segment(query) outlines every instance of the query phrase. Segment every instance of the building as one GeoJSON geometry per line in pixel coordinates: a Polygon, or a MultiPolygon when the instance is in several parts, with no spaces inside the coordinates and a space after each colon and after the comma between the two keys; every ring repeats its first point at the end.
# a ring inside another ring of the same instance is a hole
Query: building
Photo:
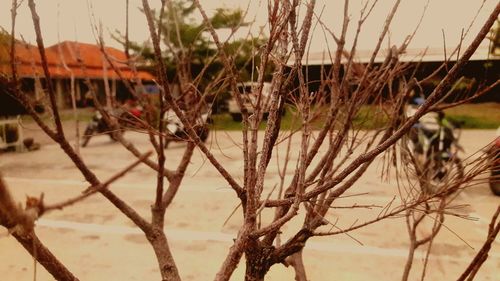
{"type": "MultiPolygon", "coordinates": [[[[428,76],[440,67],[446,59],[448,62],[448,69],[452,67],[462,53],[463,53],[465,46],[458,55],[453,48],[430,48],[424,49],[418,48],[412,49],[408,49],[403,53],[391,58],[403,63],[407,63],[407,74],[412,74],[416,67],[415,78],[420,79],[428,76]]],[[[464,87],[469,87],[469,94],[473,94],[473,90],[482,84],[487,85],[495,83],[500,77],[500,56],[495,56],[490,54],[488,45],[481,45],[472,56],[461,72],[465,79],[463,79],[464,83],[470,83],[464,87]]],[[[306,53],[301,61],[303,68],[303,72],[306,73],[310,83],[308,83],[309,91],[313,92],[317,91],[322,78],[321,73],[328,73],[333,64],[333,59],[335,50],[328,52],[327,51],[306,53]]],[[[357,63],[356,68],[352,70],[361,77],[365,66],[371,59],[373,51],[369,50],[357,50],[355,55],[353,61],[357,63]]],[[[446,68],[443,68],[433,79],[429,80],[428,84],[422,85],[424,91],[423,95],[430,94],[439,81],[446,75],[446,68]]],[[[500,90],[500,86],[497,86],[475,101],[483,102],[488,101],[500,102],[500,95],[497,94],[500,90]]],[[[374,66],[380,65],[387,59],[390,49],[381,49],[374,59],[374,66]]],[[[341,74],[343,71],[343,65],[348,61],[344,55],[341,60],[341,74]]],[[[289,66],[294,63],[293,55],[288,62],[289,66]]]]}
{"type": "MultiPolygon", "coordinates": [[[[140,80],[144,83],[152,82],[154,78],[150,73],[143,71],[133,71],[126,63],[127,59],[125,53],[115,48],[105,47],[104,51],[108,56],[119,73],[115,72],[98,45],[69,41],[64,42],[48,47],[45,50],[50,74],[56,95],[57,103],[60,108],[66,108],[71,106],[71,87],[73,82],[76,102],[78,106],[82,107],[90,105],[91,93],[86,83],[87,77],[97,91],[98,99],[105,104],[110,102],[107,98],[107,94],[117,100],[123,100],[131,96],[120,77],[132,82],[140,80]]],[[[38,101],[46,95],[46,80],[44,76],[40,54],[37,46],[27,44],[17,41],[15,47],[15,61],[22,90],[38,101]]],[[[0,58],[0,74],[11,76],[10,59],[5,59],[7,45],[3,45],[3,59],[0,58]]]]}

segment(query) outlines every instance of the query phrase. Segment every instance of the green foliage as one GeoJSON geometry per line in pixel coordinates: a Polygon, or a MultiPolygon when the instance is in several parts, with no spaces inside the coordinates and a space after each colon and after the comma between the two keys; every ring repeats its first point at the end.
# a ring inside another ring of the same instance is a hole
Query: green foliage
{"type": "Polygon", "coordinates": [[[211,22],[212,26],[216,29],[225,28],[235,28],[241,25],[241,26],[246,25],[243,21],[243,11],[240,9],[235,10],[231,10],[226,8],[217,8],[216,11],[215,15],[212,17],[211,22]]]}
{"type": "Polygon", "coordinates": [[[212,115],[213,123],[211,126],[211,129],[216,130],[223,130],[238,131],[242,129],[243,127],[241,122],[239,122],[233,121],[230,115],[226,113],[222,114],[212,115]]]}
{"type": "MultiPolygon", "coordinates": [[[[217,53],[217,47],[210,41],[211,37],[204,23],[195,17],[196,8],[192,1],[180,0],[169,1],[160,20],[161,11],[155,11],[156,25],[160,27],[164,52],[162,55],[167,65],[167,76],[171,82],[178,81],[180,73],[196,78],[203,68],[208,67],[198,85],[199,90],[203,90],[209,82],[213,80],[219,72],[224,70],[222,61],[213,58],[217,53]]],[[[249,39],[241,38],[224,44],[223,49],[232,57],[236,67],[240,72],[242,80],[248,80],[252,69],[252,58],[254,63],[259,63],[255,50],[259,50],[265,41],[261,38],[253,38],[249,39]]],[[[232,30],[238,27],[248,25],[243,22],[244,12],[240,9],[233,10],[220,7],[210,19],[212,26],[216,29],[228,29],[232,30]]],[[[155,63],[155,57],[150,43],[129,42],[129,47],[133,52],[140,53],[146,65],[153,71],[155,63]]],[[[124,35],[116,31],[113,38],[121,44],[125,44],[124,35]]]]}
{"type": "Polygon", "coordinates": [[[189,4],[185,1],[176,0],[178,1],[168,1],[169,4],[164,11],[164,15],[160,23],[160,12],[156,13],[156,24],[161,26],[161,31],[163,35],[163,40],[165,44],[175,52],[180,48],[191,48],[192,45],[202,46],[208,43],[200,37],[203,27],[201,24],[195,23],[191,15],[195,10],[194,4],[189,4]]]}
{"type": "MultiPolygon", "coordinates": [[[[77,120],[83,123],[89,123],[92,118],[95,112],[93,108],[77,108],[78,115],[77,120]]],[[[74,113],[72,109],[65,109],[60,111],[60,117],[63,122],[67,122],[74,121],[74,113]]],[[[53,119],[51,111],[46,111],[38,116],[44,121],[49,122],[53,119]]],[[[35,122],[31,115],[22,115],[21,117],[22,123],[26,124],[30,124],[35,122]]]]}
{"type": "Polygon", "coordinates": [[[366,105],[361,107],[358,113],[354,116],[353,124],[354,128],[361,129],[378,129],[382,128],[388,124],[389,118],[380,107],[374,106],[366,105]]]}
{"type": "Polygon", "coordinates": [[[9,32],[7,32],[4,28],[0,26],[0,44],[9,44],[11,39],[9,32]]]}
{"type": "Polygon", "coordinates": [[[462,128],[475,129],[495,129],[500,126],[500,122],[496,120],[486,120],[476,117],[465,115],[453,115],[448,118],[449,119],[454,122],[456,122],[462,124],[462,128]]]}
{"type": "Polygon", "coordinates": [[[455,91],[469,91],[473,88],[476,83],[477,82],[475,78],[470,78],[462,77],[464,78],[460,79],[455,83],[454,88],[455,91]]]}
{"type": "Polygon", "coordinates": [[[445,110],[446,116],[451,120],[456,121],[463,122],[463,128],[478,129],[494,129],[500,126],[500,103],[480,103],[478,104],[466,104],[445,110]]]}
{"type": "MultiPolygon", "coordinates": [[[[462,129],[497,129],[500,125],[500,104],[496,103],[482,103],[480,104],[466,104],[453,108],[445,110],[447,118],[453,121],[463,122],[462,129]]],[[[387,125],[388,118],[380,108],[373,106],[367,105],[361,107],[359,111],[356,115],[353,121],[354,128],[368,130],[379,129],[387,125]]],[[[214,123],[212,128],[218,130],[242,130],[241,122],[234,122],[229,114],[218,114],[212,116],[214,123]]],[[[282,119],[281,126],[281,130],[298,130],[301,123],[300,117],[293,107],[287,105],[286,112],[282,119]]],[[[326,116],[319,116],[312,124],[313,131],[321,128],[324,123],[326,116]]],[[[260,124],[260,129],[264,129],[266,124],[265,121],[260,124]]],[[[320,110],[320,112],[327,112],[327,110],[320,110]]]]}
{"type": "Polygon", "coordinates": [[[9,33],[2,28],[0,26],[0,63],[10,62],[10,49],[11,37],[9,33]]]}
{"type": "MultiPolygon", "coordinates": [[[[382,116],[381,111],[371,106],[364,106],[356,116],[353,121],[355,129],[375,129],[383,127],[387,122],[387,118],[382,116]]],[[[281,130],[299,130],[302,123],[300,115],[293,106],[285,106],[286,111],[281,121],[281,130]]],[[[213,129],[220,130],[242,130],[242,123],[240,122],[233,121],[229,114],[220,114],[211,116],[214,120],[213,129]]],[[[311,125],[313,130],[317,130],[321,129],[325,121],[326,117],[325,115],[319,115],[316,119],[312,120],[311,125]]],[[[263,121],[259,127],[260,131],[264,129],[266,125],[266,121],[263,121]]],[[[319,109],[316,111],[325,113],[329,111],[319,109]]]]}
{"type": "MultiPolygon", "coordinates": [[[[233,56],[233,60],[236,68],[240,70],[240,77],[242,81],[249,81],[251,77],[252,69],[253,68],[260,63],[260,58],[254,53],[267,41],[263,38],[251,38],[249,39],[242,39],[232,42],[225,44],[224,48],[227,53],[233,56]]],[[[266,74],[265,80],[268,81],[272,78],[270,76],[272,72],[271,69],[267,69],[266,74]]]]}

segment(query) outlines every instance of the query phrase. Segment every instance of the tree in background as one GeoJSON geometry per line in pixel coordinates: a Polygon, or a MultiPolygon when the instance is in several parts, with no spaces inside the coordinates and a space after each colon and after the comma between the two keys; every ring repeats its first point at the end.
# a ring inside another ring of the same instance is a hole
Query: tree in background
{"type": "Polygon", "coordinates": [[[8,63],[9,59],[8,59],[10,54],[9,51],[10,41],[10,36],[8,32],[2,29],[0,29],[0,64],[8,63]]]}
{"type": "MultiPolygon", "coordinates": [[[[201,92],[210,91],[212,96],[220,91],[227,96],[227,85],[214,85],[209,82],[217,79],[217,75],[221,75],[223,64],[217,54],[218,50],[216,45],[210,39],[210,35],[205,23],[195,19],[196,7],[191,1],[176,0],[174,1],[166,1],[163,7],[159,12],[153,10],[155,25],[161,35],[162,55],[166,68],[167,76],[171,82],[180,85],[185,84],[180,81],[190,81],[195,77],[200,80],[197,90],[201,92]]],[[[218,8],[209,20],[213,28],[218,31],[222,31],[227,37],[222,46],[225,52],[232,56],[233,61],[239,71],[242,81],[248,81],[251,77],[252,71],[259,62],[258,51],[266,40],[262,34],[256,37],[248,32],[243,36],[235,33],[242,27],[247,27],[251,25],[244,21],[245,13],[240,9],[218,8]]],[[[129,42],[129,47],[143,59],[142,66],[154,73],[157,62],[150,42],[139,43],[135,42],[129,42]]],[[[114,38],[123,45],[127,44],[125,37],[117,30],[114,38]]],[[[270,70],[267,70],[267,79],[270,79],[270,70]]]]}

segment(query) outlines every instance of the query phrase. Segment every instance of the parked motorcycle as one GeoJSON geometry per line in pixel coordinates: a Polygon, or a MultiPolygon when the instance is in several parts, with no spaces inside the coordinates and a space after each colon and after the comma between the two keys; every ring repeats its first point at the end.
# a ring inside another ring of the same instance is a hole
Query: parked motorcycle
{"type": "Polygon", "coordinates": [[[117,119],[118,117],[118,122],[122,131],[126,129],[139,130],[146,128],[145,123],[143,119],[144,111],[143,107],[135,101],[127,101],[120,109],[115,112],[117,119]]]}
{"type": "Polygon", "coordinates": [[[93,135],[107,134],[113,141],[117,141],[117,134],[123,134],[126,128],[137,128],[142,126],[141,121],[143,113],[143,107],[134,100],[127,100],[119,107],[114,108],[110,110],[106,109],[106,110],[111,118],[116,118],[119,126],[119,131],[112,130],[105,121],[100,111],[96,110],[91,120],[88,124],[83,135],[82,143],[82,147],[86,146],[93,135]]]}
{"type": "MultiPolygon", "coordinates": [[[[178,117],[173,110],[169,110],[165,116],[166,130],[167,136],[165,140],[164,148],[166,149],[171,142],[179,142],[188,141],[189,137],[181,121],[178,117]]],[[[209,133],[209,128],[208,124],[212,122],[210,116],[210,112],[208,111],[199,116],[193,126],[193,128],[200,139],[204,142],[208,139],[209,133]]]]}
{"type": "Polygon", "coordinates": [[[88,123],[83,135],[82,142],[82,147],[86,147],[90,140],[92,136],[97,135],[106,134],[114,141],[118,141],[115,134],[120,132],[114,132],[106,123],[100,111],[96,110],[89,123],[88,123]]]}
{"type": "Polygon", "coordinates": [[[490,170],[489,185],[491,190],[495,195],[500,196],[500,128],[498,128],[497,132],[497,136],[495,140],[491,146],[488,151],[489,157],[490,155],[492,162],[493,160],[490,170]]]}
{"type": "Polygon", "coordinates": [[[444,118],[444,113],[441,112],[437,113],[433,113],[419,121],[412,129],[409,136],[411,140],[413,154],[421,171],[421,176],[433,186],[437,186],[440,182],[444,181],[447,176],[451,175],[455,175],[461,178],[464,174],[464,169],[462,164],[462,160],[458,157],[458,152],[463,150],[459,143],[460,131],[461,124],[449,121],[444,118]],[[431,119],[435,117],[436,123],[432,124],[431,119]]]}

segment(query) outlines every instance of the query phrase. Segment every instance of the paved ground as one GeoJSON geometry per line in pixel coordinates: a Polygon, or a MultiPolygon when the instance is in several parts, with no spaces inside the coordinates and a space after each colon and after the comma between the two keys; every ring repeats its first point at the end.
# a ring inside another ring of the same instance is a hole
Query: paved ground
{"type": "MultiPolygon", "coordinates": [[[[46,215],[38,223],[37,231],[43,241],[83,280],[158,280],[159,276],[152,250],[138,229],[102,197],[95,196],[78,205],[46,215]]],[[[237,203],[235,195],[200,153],[196,151],[182,188],[167,214],[166,227],[174,255],[184,280],[211,280],[218,269],[242,220],[239,213],[223,224],[237,203]]],[[[403,219],[391,219],[351,233],[354,239],[345,235],[312,239],[303,253],[310,280],[399,280],[407,253],[407,236],[403,219]]],[[[500,198],[492,195],[484,183],[463,191],[456,201],[456,205],[469,204],[461,212],[476,217],[475,221],[450,217],[446,219],[446,228],[442,230],[435,242],[427,280],[455,280],[474,255],[484,240],[489,219],[500,202],[500,198]]],[[[22,201],[25,194],[36,195],[43,191],[48,202],[56,202],[80,192],[86,187],[81,176],[64,154],[46,138],[40,137],[34,126],[31,132],[43,143],[42,150],[17,154],[13,153],[0,155],[0,170],[18,200],[22,201]]],[[[81,150],[83,158],[102,180],[133,161],[133,156],[105,136],[92,138],[88,147],[81,150]]],[[[155,173],[146,167],[140,166],[111,187],[117,194],[147,217],[154,194],[155,173]]],[[[32,280],[33,262],[20,246],[1,229],[0,232],[0,280],[32,280]]],[[[375,163],[350,194],[367,192],[367,195],[345,198],[337,205],[365,204],[386,205],[397,193],[394,181],[381,181],[378,175],[381,167],[380,163],[375,163]]],[[[242,177],[242,162],[238,145],[239,138],[236,132],[213,132],[209,144],[215,154],[239,181],[242,177]]],[[[377,216],[381,209],[358,209],[354,210],[334,209],[331,213],[331,220],[338,220],[338,226],[342,228],[377,216]]],[[[471,154],[493,139],[494,131],[464,131],[462,141],[467,154],[471,154]]],[[[496,274],[500,266],[500,246],[497,240],[488,260],[476,280],[499,280],[496,274]]],[[[272,267],[268,280],[293,280],[292,271],[280,265],[272,267]]],[[[180,159],[184,144],[173,144],[167,151],[167,165],[172,165],[180,159]]],[[[147,147],[147,138],[141,134],[127,132],[127,137],[145,151],[147,147]]],[[[276,164],[272,164],[266,181],[270,189],[278,179],[276,164]]],[[[415,259],[414,280],[422,265],[422,252],[415,259]]],[[[291,233],[301,223],[300,216],[285,231],[284,235],[291,233]]],[[[37,280],[51,280],[47,273],[39,267],[37,280]]],[[[232,280],[241,280],[243,272],[240,265],[232,280]]],[[[263,215],[263,221],[269,218],[270,212],[263,215]]]]}

